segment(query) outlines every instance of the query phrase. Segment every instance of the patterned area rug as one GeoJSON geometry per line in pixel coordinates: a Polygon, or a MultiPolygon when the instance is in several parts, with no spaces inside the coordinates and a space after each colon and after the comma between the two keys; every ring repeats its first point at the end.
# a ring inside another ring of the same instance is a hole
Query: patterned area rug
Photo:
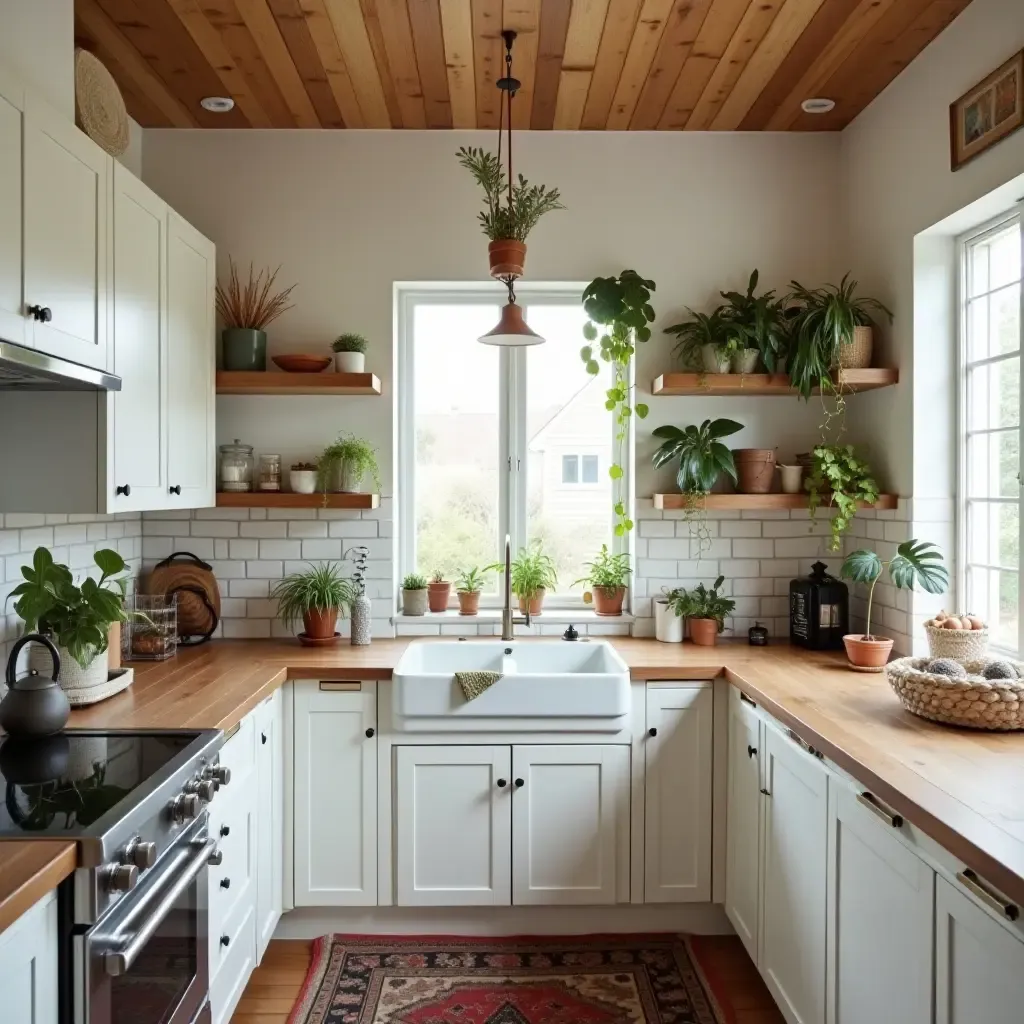
{"type": "Polygon", "coordinates": [[[566,938],[467,939],[448,937],[413,938],[332,935],[316,940],[310,969],[299,1001],[289,1017],[289,1024],[725,1024],[725,1019],[694,962],[686,937],[668,935],[581,936],[566,938]]]}

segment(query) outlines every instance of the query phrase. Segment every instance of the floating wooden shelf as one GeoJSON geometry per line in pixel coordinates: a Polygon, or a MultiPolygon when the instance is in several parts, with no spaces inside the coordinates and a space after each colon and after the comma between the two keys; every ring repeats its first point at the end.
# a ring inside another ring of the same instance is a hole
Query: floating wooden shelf
{"type": "MultiPolygon", "coordinates": [[[[786,374],[729,374],[665,373],[656,378],[652,385],[652,394],[670,396],[766,396],[798,394],[786,374]]],[[[836,381],[837,387],[847,394],[892,386],[898,382],[898,370],[881,368],[841,370],[836,381]]]]}
{"type": "Polygon", "coordinates": [[[303,494],[288,492],[218,492],[216,496],[216,507],[298,508],[363,509],[379,508],[380,498],[379,494],[359,493],[330,493],[326,495],[326,503],[324,493],[303,494]]]}
{"type": "Polygon", "coordinates": [[[317,373],[292,373],[272,371],[218,371],[216,375],[216,390],[217,394],[247,395],[381,395],[381,380],[372,373],[343,373],[328,371],[317,373]]]}
{"type": "MultiPolygon", "coordinates": [[[[804,494],[771,493],[767,494],[711,494],[701,501],[694,503],[678,493],[653,494],[654,508],[662,510],[676,510],[693,507],[704,508],[711,510],[759,510],[763,511],[808,508],[808,496],[804,494]]],[[[880,496],[878,502],[870,507],[867,503],[858,503],[861,508],[869,507],[881,510],[893,510],[897,508],[898,495],[885,494],[880,496]]]]}

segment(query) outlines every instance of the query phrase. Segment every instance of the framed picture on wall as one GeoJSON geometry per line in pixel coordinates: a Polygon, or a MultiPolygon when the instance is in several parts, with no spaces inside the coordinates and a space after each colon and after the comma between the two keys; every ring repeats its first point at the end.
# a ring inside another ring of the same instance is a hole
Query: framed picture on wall
{"type": "Polygon", "coordinates": [[[955,171],[1024,124],[1024,50],[1012,57],[950,106],[951,150],[951,170],[955,171]]]}

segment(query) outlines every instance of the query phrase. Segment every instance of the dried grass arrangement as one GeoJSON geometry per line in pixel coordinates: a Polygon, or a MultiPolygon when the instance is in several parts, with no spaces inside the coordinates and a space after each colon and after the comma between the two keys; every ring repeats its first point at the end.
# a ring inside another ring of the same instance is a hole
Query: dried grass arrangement
{"type": "Polygon", "coordinates": [[[216,308],[226,328],[244,328],[261,331],[294,306],[288,301],[295,284],[279,291],[273,291],[279,267],[273,271],[261,269],[255,276],[251,262],[247,280],[243,287],[234,261],[229,257],[229,274],[226,288],[218,282],[216,289],[216,308]]]}

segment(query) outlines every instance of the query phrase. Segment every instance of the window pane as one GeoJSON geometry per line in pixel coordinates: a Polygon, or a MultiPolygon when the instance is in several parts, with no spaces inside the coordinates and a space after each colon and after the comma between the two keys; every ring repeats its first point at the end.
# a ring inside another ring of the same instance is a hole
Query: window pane
{"type": "Polygon", "coordinates": [[[527,533],[530,540],[540,539],[555,561],[559,577],[559,591],[579,594],[583,588],[570,585],[585,572],[583,562],[592,558],[603,543],[612,544],[611,482],[605,471],[612,461],[612,423],[604,404],[610,378],[604,363],[599,377],[589,377],[578,357],[585,317],[580,306],[535,305],[527,307],[527,321],[547,339],[547,344],[527,349],[527,533]],[[595,474],[595,485],[587,487],[562,482],[563,455],[579,456],[584,468],[596,460],[605,470],[595,474]]]}
{"type": "Polygon", "coordinates": [[[968,503],[968,558],[971,563],[980,563],[1003,568],[1017,569],[1019,565],[1019,507],[1016,503],[976,502],[968,503]]]}
{"type": "Polygon", "coordinates": [[[995,289],[1012,282],[1020,281],[1021,275],[1021,244],[1018,226],[1014,227],[997,236],[990,241],[990,289],[995,289]]]}
{"type": "Polygon", "coordinates": [[[584,455],[582,459],[582,482],[593,484],[598,482],[598,477],[599,457],[596,455],[584,455]]]}
{"type": "Polygon", "coordinates": [[[562,455],[562,484],[575,484],[578,480],[578,459],[576,455],[562,455]]]}
{"type": "Polygon", "coordinates": [[[971,300],[968,306],[967,320],[968,340],[968,357],[970,361],[986,358],[990,355],[989,348],[989,304],[988,295],[971,300]]]}
{"type": "Polygon", "coordinates": [[[989,625],[993,641],[996,646],[1013,650],[1018,649],[1019,583],[1018,573],[996,571],[970,566],[967,572],[967,610],[983,618],[989,625]]]}
{"type": "MultiPolygon", "coordinates": [[[[496,305],[419,305],[414,310],[415,492],[416,566],[425,575],[440,569],[449,580],[461,569],[494,563],[498,553],[499,496],[498,473],[499,447],[499,349],[478,344],[477,338],[495,324],[500,311],[496,305]]],[[[495,590],[497,585],[492,576],[489,589],[495,590]]]]}
{"type": "Polygon", "coordinates": [[[1014,284],[995,293],[989,297],[990,307],[991,336],[989,346],[991,354],[999,354],[1015,351],[1020,348],[1020,284],[1014,284]]]}
{"type": "Polygon", "coordinates": [[[1002,427],[1011,427],[1019,425],[1020,393],[1020,362],[1017,357],[969,369],[968,382],[968,430],[975,430],[1002,427]]]}
{"type": "Polygon", "coordinates": [[[1003,497],[1016,498],[1020,492],[1017,477],[1020,468],[1019,459],[1019,432],[1017,428],[1004,431],[973,435],[968,439],[968,454],[967,477],[968,497],[1003,497]]]}

